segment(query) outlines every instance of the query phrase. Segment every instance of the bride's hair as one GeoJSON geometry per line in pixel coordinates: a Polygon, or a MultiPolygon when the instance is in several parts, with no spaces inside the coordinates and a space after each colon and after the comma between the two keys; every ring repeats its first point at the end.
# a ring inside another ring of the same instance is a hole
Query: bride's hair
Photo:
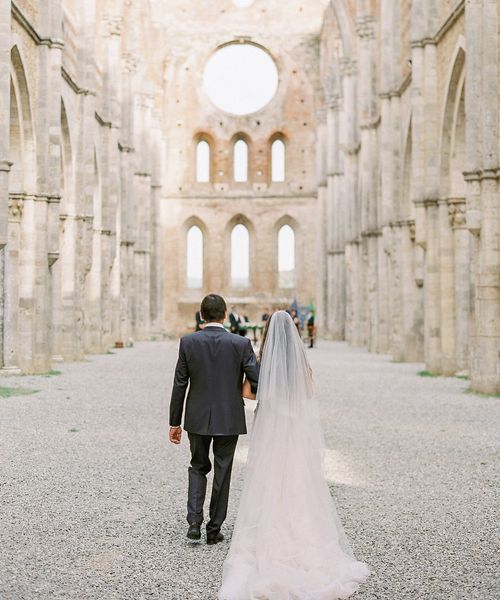
{"type": "Polygon", "coordinates": [[[269,317],[266,322],[263,332],[258,357],[258,362],[261,363],[265,344],[268,332],[270,326],[271,320],[276,312],[275,310],[269,317]]]}

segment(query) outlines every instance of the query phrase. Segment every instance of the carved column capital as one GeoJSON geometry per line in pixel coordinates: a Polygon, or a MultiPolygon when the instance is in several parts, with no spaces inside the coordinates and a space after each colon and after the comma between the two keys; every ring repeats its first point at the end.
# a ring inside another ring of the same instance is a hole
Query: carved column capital
{"type": "Polygon", "coordinates": [[[327,116],[327,111],[325,106],[320,106],[316,111],[316,118],[318,125],[324,125],[326,124],[327,116]]]}
{"type": "Polygon", "coordinates": [[[10,172],[12,165],[13,167],[13,162],[6,160],[0,160],[0,171],[9,172],[10,172]]]}
{"type": "Polygon", "coordinates": [[[465,202],[453,202],[448,204],[448,210],[450,225],[454,229],[459,229],[466,228],[467,223],[465,202]]]}
{"type": "Polygon", "coordinates": [[[136,73],[140,64],[140,60],[139,56],[133,53],[127,52],[122,54],[122,61],[124,66],[124,70],[129,73],[136,73]]]}
{"type": "Polygon", "coordinates": [[[9,221],[14,222],[20,222],[23,213],[24,199],[22,196],[12,195],[9,197],[8,210],[8,217],[9,221]]]}
{"type": "Polygon", "coordinates": [[[104,30],[105,34],[110,36],[115,35],[121,35],[123,28],[123,18],[119,15],[112,13],[108,12],[103,15],[104,30]]]}
{"type": "Polygon", "coordinates": [[[358,34],[360,38],[365,39],[375,39],[375,18],[369,14],[358,19],[356,25],[356,29],[358,34]]]}
{"type": "Polygon", "coordinates": [[[356,60],[346,57],[344,57],[339,61],[340,73],[343,76],[352,75],[356,75],[357,71],[357,64],[356,60]]]}
{"type": "Polygon", "coordinates": [[[329,109],[334,110],[339,110],[341,107],[341,97],[337,94],[332,94],[334,93],[330,94],[327,94],[326,99],[327,105],[329,109]]]}

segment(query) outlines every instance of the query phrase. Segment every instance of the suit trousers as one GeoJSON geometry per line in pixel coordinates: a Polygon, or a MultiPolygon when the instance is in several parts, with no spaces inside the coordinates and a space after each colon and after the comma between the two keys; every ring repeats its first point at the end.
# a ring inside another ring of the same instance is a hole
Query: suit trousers
{"type": "Polygon", "coordinates": [[[195,523],[199,525],[203,522],[203,508],[206,494],[207,482],[207,475],[212,467],[209,455],[210,446],[213,441],[214,467],[214,477],[209,512],[210,519],[207,525],[207,535],[215,535],[219,532],[227,514],[230,483],[234,455],[239,435],[223,436],[200,435],[188,432],[191,452],[191,462],[188,470],[189,478],[187,512],[187,521],[191,524],[195,523]]]}

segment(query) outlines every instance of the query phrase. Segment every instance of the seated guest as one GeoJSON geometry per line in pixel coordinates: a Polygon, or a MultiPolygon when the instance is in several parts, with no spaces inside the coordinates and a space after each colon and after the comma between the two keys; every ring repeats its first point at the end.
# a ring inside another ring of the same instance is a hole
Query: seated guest
{"type": "Polygon", "coordinates": [[[230,321],[230,329],[231,333],[238,334],[240,333],[240,329],[242,321],[241,317],[237,311],[237,307],[232,305],[231,310],[229,317],[230,321]]]}

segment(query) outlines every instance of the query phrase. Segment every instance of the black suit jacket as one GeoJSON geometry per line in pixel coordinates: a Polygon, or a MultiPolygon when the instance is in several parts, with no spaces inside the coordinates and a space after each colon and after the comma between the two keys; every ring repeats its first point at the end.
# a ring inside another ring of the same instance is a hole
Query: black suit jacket
{"type": "Polygon", "coordinates": [[[170,406],[170,426],[177,426],[181,424],[186,392],[189,383],[184,422],[184,429],[189,432],[204,435],[234,435],[247,433],[242,392],[243,374],[247,377],[254,393],[257,389],[259,369],[251,343],[248,339],[232,334],[218,326],[207,326],[204,330],[183,337],[180,342],[179,355],[175,373],[170,406]]]}

